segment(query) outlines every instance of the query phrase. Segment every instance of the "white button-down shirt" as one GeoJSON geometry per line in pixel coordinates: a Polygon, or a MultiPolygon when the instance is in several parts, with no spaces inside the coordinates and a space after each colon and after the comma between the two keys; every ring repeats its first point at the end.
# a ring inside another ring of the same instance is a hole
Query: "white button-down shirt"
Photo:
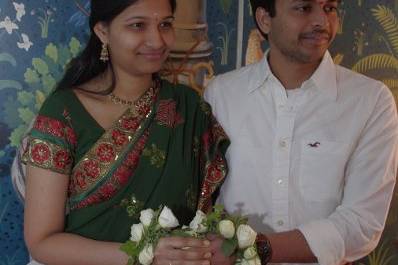
{"type": "Polygon", "coordinates": [[[248,215],[250,223],[258,232],[277,232],[300,229],[321,265],[334,265],[356,260],[368,254],[377,244],[384,226],[393,191],[397,169],[397,144],[398,126],[396,108],[392,94],[382,83],[358,74],[334,64],[330,54],[326,53],[316,72],[290,98],[277,78],[273,75],[265,58],[259,63],[216,77],[205,92],[205,99],[211,104],[214,114],[232,141],[228,150],[229,174],[222,187],[219,202],[225,205],[227,211],[248,215]]]}

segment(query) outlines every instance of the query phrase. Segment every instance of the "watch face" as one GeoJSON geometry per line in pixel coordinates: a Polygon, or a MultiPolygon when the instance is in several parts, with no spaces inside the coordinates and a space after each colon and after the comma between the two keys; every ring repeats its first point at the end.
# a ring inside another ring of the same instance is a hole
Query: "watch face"
{"type": "Polygon", "coordinates": [[[271,259],[272,255],[272,248],[270,242],[267,237],[263,235],[259,235],[257,238],[257,243],[256,241],[257,249],[258,253],[261,260],[261,264],[264,265],[268,263],[271,259]]]}

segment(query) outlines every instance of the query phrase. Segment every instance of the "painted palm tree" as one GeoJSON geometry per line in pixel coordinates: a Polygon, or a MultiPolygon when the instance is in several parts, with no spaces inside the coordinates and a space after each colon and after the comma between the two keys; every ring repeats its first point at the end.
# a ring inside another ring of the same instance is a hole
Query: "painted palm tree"
{"type": "Polygon", "coordinates": [[[386,70],[383,72],[389,73],[392,77],[386,78],[382,77],[381,79],[393,92],[398,102],[398,28],[398,19],[393,10],[383,5],[377,5],[376,7],[371,9],[373,15],[385,32],[379,39],[387,46],[389,53],[379,53],[370,55],[361,59],[353,66],[352,70],[362,73],[368,73],[374,70],[386,70]]]}

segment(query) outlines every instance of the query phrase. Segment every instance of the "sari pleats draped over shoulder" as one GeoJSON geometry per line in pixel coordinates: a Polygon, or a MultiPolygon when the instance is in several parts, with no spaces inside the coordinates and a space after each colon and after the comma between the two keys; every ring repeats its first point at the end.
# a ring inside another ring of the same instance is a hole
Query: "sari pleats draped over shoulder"
{"type": "MultiPolygon", "coordinates": [[[[65,231],[98,240],[122,242],[129,238],[131,225],[137,221],[136,217],[129,217],[124,202],[134,197],[142,208],[156,208],[164,204],[170,207],[182,223],[188,223],[195,214],[196,209],[208,210],[211,206],[214,193],[222,183],[227,173],[225,154],[229,141],[224,131],[212,115],[210,107],[191,89],[182,85],[172,85],[166,81],[161,81],[158,88],[150,89],[137,101],[134,107],[128,109],[105,131],[86,110],[72,90],[61,90],[53,92],[42,106],[29,137],[29,143],[23,158],[25,163],[70,176],[67,207],[69,211],[66,217],[65,231]]],[[[142,209],[137,206],[136,215],[142,209]]]]}

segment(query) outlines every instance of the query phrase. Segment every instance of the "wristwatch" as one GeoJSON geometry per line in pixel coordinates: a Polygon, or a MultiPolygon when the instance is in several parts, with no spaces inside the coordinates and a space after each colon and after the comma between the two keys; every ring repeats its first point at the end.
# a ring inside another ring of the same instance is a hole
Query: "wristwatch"
{"type": "Polygon", "coordinates": [[[272,248],[269,240],[267,236],[263,234],[258,234],[256,238],[256,243],[257,251],[261,261],[261,265],[265,265],[269,263],[272,257],[272,248]]]}

